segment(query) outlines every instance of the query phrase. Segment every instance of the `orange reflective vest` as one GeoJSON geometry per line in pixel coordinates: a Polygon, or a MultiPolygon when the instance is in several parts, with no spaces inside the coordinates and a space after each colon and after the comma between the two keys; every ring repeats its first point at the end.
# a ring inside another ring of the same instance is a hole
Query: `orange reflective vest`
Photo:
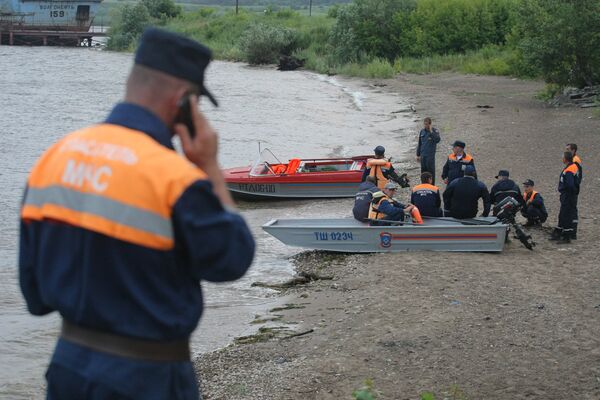
{"type": "Polygon", "coordinates": [[[435,192],[439,192],[439,188],[437,186],[425,183],[423,183],[413,187],[412,191],[413,193],[422,190],[431,191],[435,193],[435,192]]]}
{"type": "Polygon", "coordinates": [[[375,177],[377,186],[382,190],[388,182],[388,179],[384,175],[382,169],[385,168],[391,168],[392,164],[386,159],[367,159],[367,168],[370,168],[370,174],[368,175],[375,177]]]}
{"type": "Polygon", "coordinates": [[[102,124],[71,133],[54,145],[40,158],[30,174],[21,215],[24,220],[51,220],[75,226],[126,242],[159,250],[168,250],[174,247],[173,227],[171,220],[172,208],[184,190],[195,181],[206,178],[205,173],[171,150],[163,146],[146,134],[117,125],[102,124]]]}
{"type": "Polygon", "coordinates": [[[531,195],[529,197],[527,192],[523,194],[524,201],[525,201],[527,205],[530,205],[538,193],[539,192],[533,191],[529,194],[531,195]]]}

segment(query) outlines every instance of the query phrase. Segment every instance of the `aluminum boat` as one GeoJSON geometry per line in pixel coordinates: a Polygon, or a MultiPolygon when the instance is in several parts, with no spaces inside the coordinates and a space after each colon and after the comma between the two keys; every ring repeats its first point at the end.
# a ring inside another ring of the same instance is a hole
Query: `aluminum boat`
{"type": "Polygon", "coordinates": [[[425,219],[423,224],[406,223],[402,225],[386,226],[371,226],[351,218],[327,219],[274,219],[261,227],[268,233],[287,245],[310,249],[354,253],[420,251],[499,252],[503,250],[508,229],[508,225],[501,223],[494,217],[484,217],[462,220],[446,217],[425,219]]]}

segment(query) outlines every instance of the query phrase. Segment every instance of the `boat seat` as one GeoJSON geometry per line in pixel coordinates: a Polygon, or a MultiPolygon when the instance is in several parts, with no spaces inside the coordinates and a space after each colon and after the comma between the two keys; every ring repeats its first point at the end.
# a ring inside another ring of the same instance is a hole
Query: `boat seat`
{"type": "Polygon", "coordinates": [[[286,169],[286,165],[284,164],[274,164],[276,165],[271,165],[271,168],[275,174],[281,174],[285,173],[286,169]]]}
{"type": "Polygon", "coordinates": [[[297,158],[290,160],[285,171],[286,174],[291,175],[296,173],[298,168],[300,165],[301,160],[297,158]]]}

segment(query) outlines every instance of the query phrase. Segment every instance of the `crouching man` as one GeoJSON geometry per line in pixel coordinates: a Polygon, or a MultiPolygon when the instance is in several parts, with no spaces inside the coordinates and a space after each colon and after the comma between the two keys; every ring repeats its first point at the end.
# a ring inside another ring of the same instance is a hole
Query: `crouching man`
{"type": "Polygon", "coordinates": [[[413,210],[414,206],[410,204],[408,205],[404,205],[392,199],[398,188],[395,183],[389,182],[384,187],[382,191],[374,193],[369,214],[370,225],[381,226],[391,225],[391,222],[404,220],[404,214],[413,210]]]}
{"type": "Polygon", "coordinates": [[[521,213],[527,220],[526,227],[538,226],[547,220],[548,214],[544,204],[544,201],[542,197],[538,192],[534,190],[534,181],[530,179],[523,182],[524,194],[523,193],[524,204],[521,213]]]}

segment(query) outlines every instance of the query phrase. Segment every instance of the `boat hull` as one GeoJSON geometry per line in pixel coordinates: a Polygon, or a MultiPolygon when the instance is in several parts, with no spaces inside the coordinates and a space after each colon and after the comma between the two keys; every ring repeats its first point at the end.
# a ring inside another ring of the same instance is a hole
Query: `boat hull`
{"type": "Polygon", "coordinates": [[[503,249],[507,232],[507,226],[503,224],[491,224],[496,218],[479,218],[461,222],[451,218],[427,219],[423,225],[384,226],[369,226],[353,219],[275,219],[262,226],[264,230],[287,245],[317,250],[354,253],[421,251],[499,252],[503,249]]]}
{"type": "Polygon", "coordinates": [[[360,182],[307,182],[285,183],[251,183],[228,182],[227,187],[234,197],[249,200],[274,199],[291,199],[314,198],[343,198],[354,197],[358,189],[360,182]]]}

